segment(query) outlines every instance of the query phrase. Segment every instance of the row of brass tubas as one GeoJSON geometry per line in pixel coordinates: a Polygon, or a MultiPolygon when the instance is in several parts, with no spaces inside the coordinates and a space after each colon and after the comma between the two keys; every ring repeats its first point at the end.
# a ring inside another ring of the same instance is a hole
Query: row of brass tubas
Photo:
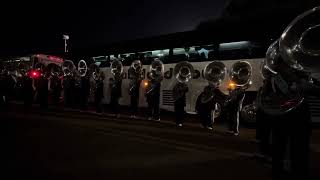
{"type": "MultiPolygon", "coordinates": [[[[245,89],[247,89],[251,83],[252,68],[249,62],[245,61],[239,61],[234,63],[229,71],[229,75],[230,81],[234,83],[234,86],[245,89]]],[[[227,73],[227,69],[224,63],[220,61],[213,61],[207,65],[204,69],[204,78],[214,87],[219,87],[225,78],[227,73]]],[[[185,61],[179,63],[175,66],[174,73],[177,81],[181,83],[188,83],[190,79],[194,76],[194,68],[189,62],[185,61]]],[[[202,100],[203,104],[213,99],[215,95],[213,91],[207,91],[202,100]]],[[[214,116],[217,117],[221,114],[221,106],[223,106],[224,102],[219,102],[221,103],[217,103],[216,110],[214,116]]]]}

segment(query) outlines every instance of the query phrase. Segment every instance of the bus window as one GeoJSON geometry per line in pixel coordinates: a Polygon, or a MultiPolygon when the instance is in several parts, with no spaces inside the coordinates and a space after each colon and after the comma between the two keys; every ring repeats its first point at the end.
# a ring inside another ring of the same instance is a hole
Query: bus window
{"type": "Polygon", "coordinates": [[[141,61],[143,65],[150,65],[154,58],[152,56],[152,52],[144,52],[142,56],[141,61]]]}
{"type": "Polygon", "coordinates": [[[184,54],[176,54],[178,55],[167,56],[165,63],[177,63],[183,61],[187,61],[188,59],[186,55],[184,54]]]}
{"type": "Polygon", "coordinates": [[[250,44],[250,42],[246,41],[239,41],[239,42],[221,43],[219,46],[219,56],[221,60],[227,60],[242,59],[246,59],[250,58],[249,48],[250,44]]]}
{"type": "Polygon", "coordinates": [[[220,44],[220,47],[219,56],[221,60],[229,60],[240,59],[244,59],[261,58],[265,56],[265,52],[266,50],[260,46],[247,41],[241,41],[243,42],[227,43],[220,44]]]}

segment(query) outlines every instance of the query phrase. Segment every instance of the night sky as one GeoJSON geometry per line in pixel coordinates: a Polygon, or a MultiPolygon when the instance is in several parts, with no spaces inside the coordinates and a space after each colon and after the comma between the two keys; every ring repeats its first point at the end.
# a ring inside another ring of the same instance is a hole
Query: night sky
{"type": "Polygon", "coordinates": [[[2,53],[7,53],[21,51],[27,51],[30,49],[54,49],[63,50],[63,45],[62,34],[69,33],[73,48],[86,47],[94,46],[98,44],[107,44],[124,40],[129,40],[178,32],[193,30],[199,23],[208,19],[214,19],[220,16],[227,0],[222,0],[172,1],[174,0],[148,1],[139,0],[131,1],[119,0],[110,2],[108,1],[71,1],[66,2],[52,1],[30,2],[32,1],[22,2],[12,0],[6,3],[2,2],[0,9],[1,31],[1,38],[0,45],[2,53]]]}
{"type": "MultiPolygon", "coordinates": [[[[113,1],[105,0],[64,1],[58,0],[44,0],[39,2],[10,0],[10,1],[1,1],[0,6],[0,57],[8,55],[23,54],[27,54],[31,52],[44,52],[63,53],[64,45],[62,34],[70,34],[71,48],[80,50],[101,48],[116,42],[121,42],[125,40],[131,40],[193,30],[199,27],[199,23],[208,22],[221,18],[223,19],[231,15],[236,22],[245,21],[246,19],[255,18],[256,20],[242,26],[252,26],[252,33],[265,33],[264,29],[260,32],[254,32],[257,27],[256,23],[263,17],[268,20],[270,24],[264,24],[268,27],[273,27],[275,21],[280,21],[277,26],[281,25],[285,26],[289,21],[283,22],[282,17],[288,15],[290,21],[292,19],[298,14],[319,3],[318,0],[208,0],[163,0],[159,1],[151,0],[117,0],[113,1]]],[[[237,28],[232,28],[232,33],[237,32],[239,29],[237,24],[237,28]]]]}

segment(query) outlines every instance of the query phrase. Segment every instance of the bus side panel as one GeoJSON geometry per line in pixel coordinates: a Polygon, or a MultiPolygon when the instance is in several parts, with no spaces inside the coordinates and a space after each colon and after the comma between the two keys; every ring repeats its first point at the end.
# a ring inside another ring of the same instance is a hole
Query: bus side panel
{"type": "MultiPolygon", "coordinates": [[[[188,82],[189,91],[186,96],[186,111],[189,113],[195,113],[195,107],[197,98],[204,88],[208,83],[203,77],[203,71],[206,65],[211,62],[195,62],[191,63],[196,71],[196,76],[188,82]]],[[[162,82],[161,87],[160,107],[165,110],[172,111],[174,110],[173,104],[172,89],[176,83],[176,79],[173,73],[174,68],[176,63],[171,64],[164,64],[165,76],[162,82]]],[[[250,63],[252,67],[252,84],[247,91],[257,91],[262,84],[262,77],[260,73],[260,66],[262,59],[240,59],[250,63]]],[[[130,105],[129,85],[128,72],[129,66],[124,66],[124,78],[122,82],[122,96],[119,101],[121,105],[130,105]]],[[[105,73],[106,77],[104,81],[104,98],[102,102],[107,105],[110,101],[110,95],[109,78],[113,77],[110,71],[110,68],[100,68],[105,73]]],[[[147,105],[146,100],[144,95],[145,89],[143,82],[140,87],[139,107],[146,107],[147,105]]],[[[223,93],[228,94],[228,84],[230,80],[228,74],[228,72],[220,87],[220,89],[223,93]]],[[[232,65],[239,60],[229,60],[227,61],[223,61],[229,71],[232,65]]],[[[143,78],[146,79],[149,71],[149,65],[144,65],[143,68],[145,73],[143,78]]]]}

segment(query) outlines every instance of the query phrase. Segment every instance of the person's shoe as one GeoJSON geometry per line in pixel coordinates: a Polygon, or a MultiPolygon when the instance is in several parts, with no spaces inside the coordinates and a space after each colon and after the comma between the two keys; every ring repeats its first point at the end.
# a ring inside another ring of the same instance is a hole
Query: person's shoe
{"type": "Polygon", "coordinates": [[[180,124],[178,124],[178,127],[182,127],[183,126],[180,122],[180,124]]]}
{"type": "Polygon", "coordinates": [[[135,119],[135,116],[134,115],[130,115],[130,117],[131,119],[135,119]]]}
{"type": "Polygon", "coordinates": [[[150,117],[149,116],[147,120],[151,121],[153,119],[150,117]]]}
{"type": "Polygon", "coordinates": [[[213,130],[213,128],[211,127],[207,127],[208,130],[213,130]]]}
{"type": "Polygon", "coordinates": [[[236,136],[239,136],[239,133],[235,133],[232,135],[236,136]]]}
{"type": "Polygon", "coordinates": [[[230,130],[226,132],[226,134],[233,135],[234,133],[234,131],[230,131],[230,130]]]}
{"type": "Polygon", "coordinates": [[[159,119],[155,119],[155,121],[160,122],[160,117],[159,119]]]}

